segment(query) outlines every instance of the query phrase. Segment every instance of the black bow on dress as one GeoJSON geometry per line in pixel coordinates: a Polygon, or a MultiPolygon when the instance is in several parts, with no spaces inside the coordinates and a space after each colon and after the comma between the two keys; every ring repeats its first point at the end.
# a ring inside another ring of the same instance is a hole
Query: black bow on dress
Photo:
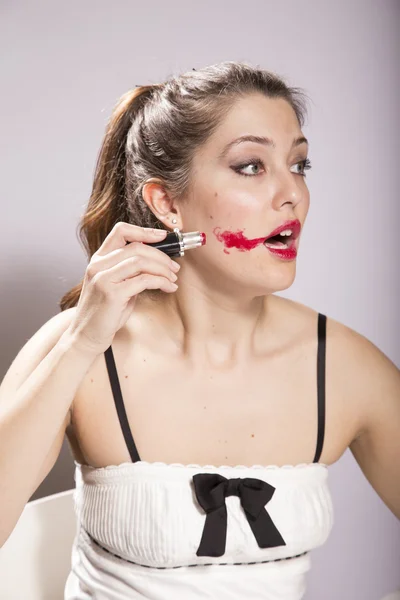
{"type": "Polygon", "coordinates": [[[286,544],[267,511],[263,508],[271,499],[276,488],[262,480],[254,478],[234,478],[228,479],[219,474],[209,473],[200,473],[193,476],[195,491],[198,502],[206,513],[206,518],[201,540],[199,547],[196,553],[197,556],[211,556],[215,557],[222,556],[225,552],[227,524],[227,511],[225,501],[226,496],[236,495],[240,497],[241,505],[258,544],[262,548],[281,546],[286,544]]]}

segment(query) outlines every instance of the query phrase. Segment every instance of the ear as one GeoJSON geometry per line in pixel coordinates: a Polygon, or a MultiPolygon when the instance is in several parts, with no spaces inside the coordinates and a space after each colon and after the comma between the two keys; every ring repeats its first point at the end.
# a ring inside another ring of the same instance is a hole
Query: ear
{"type": "Polygon", "coordinates": [[[145,183],[142,189],[142,197],[153,214],[168,228],[173,229],[176,227],[182,230],[182,219],[178,207],[171,197],[162,181],[152,178],[145,183]],[[172,223],[172,219],[176,219],[176,223],[172,223]]]}

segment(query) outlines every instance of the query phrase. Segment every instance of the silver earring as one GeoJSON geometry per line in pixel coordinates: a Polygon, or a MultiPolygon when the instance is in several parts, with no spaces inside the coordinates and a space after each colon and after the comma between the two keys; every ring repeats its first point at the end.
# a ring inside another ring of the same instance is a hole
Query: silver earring
{"type": "Polygon", "coordinates": [[[173,218],[172,221],[173,224],[176,224],[177,223],[177,219],[175,218],[173,218]]]}

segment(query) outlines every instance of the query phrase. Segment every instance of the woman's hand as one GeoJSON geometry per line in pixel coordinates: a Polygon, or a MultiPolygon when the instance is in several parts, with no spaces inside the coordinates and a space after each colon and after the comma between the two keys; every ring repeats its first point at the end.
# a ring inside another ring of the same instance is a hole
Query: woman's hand
{"type": "Polygon", "coordinates": [[[181,266],[157,248],[147,246],[146,242],[162,241],[168,231],[141,227],[119,221],[113,228],[100,247],[93,255],[87,267],[81,293],[77,307],[77,311],[68,329],[81,347],[101,354],[110,346],[116,333],[127,321],[133,311],[137,295],[145,289],[160,289],[167,293],[174,292],[178,286],[174,283],[177,278],[175,274],[181,266]]]}

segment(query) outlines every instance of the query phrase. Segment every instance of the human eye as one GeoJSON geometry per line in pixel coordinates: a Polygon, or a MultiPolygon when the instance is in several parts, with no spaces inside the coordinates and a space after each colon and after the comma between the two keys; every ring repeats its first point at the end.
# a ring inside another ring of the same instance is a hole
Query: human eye
{"type": "Polygon", "coordinates": [[[257,158],[253,158],[251,159],[250,159],[244,163],[232,166],[231,168],[237,173],[240,175],[247,176],[253,176],[261,174],[258,172],[246,173],[242,172],[244,168],[255,166],[258,168],[264,168],[263,162],[259,159],[257,158]]]}
{"type": "MultiPolygon", "coordinates": [[[[256,158],[252,158],[245,162],[231,167],[234,171],[240,175],[247,176],[255,176],[260,174],[260,170],[254,171],[254,166],[257,169],[264,168],[264,164],[260,159],[256,158]],[[243,170],[249,167],[253,167],[250,173],[243,172],[243,170]]],[[[312,167],[310,160],[307,158],[297,162],[294,166],[297,167],[300,165],[300,171],[297,171],[296,174],[306,177],[305,171],[311,169],[312,167]]]]}
{"type": "Polygon", "coordinates": [[[298,162],[293,166],[297,167],[299,164],[301,167],[301,171],[296,173],[296,174],[306,177],[305,171],[311,169],[312,167],[310,160],[308,158],[298,162]]]}

